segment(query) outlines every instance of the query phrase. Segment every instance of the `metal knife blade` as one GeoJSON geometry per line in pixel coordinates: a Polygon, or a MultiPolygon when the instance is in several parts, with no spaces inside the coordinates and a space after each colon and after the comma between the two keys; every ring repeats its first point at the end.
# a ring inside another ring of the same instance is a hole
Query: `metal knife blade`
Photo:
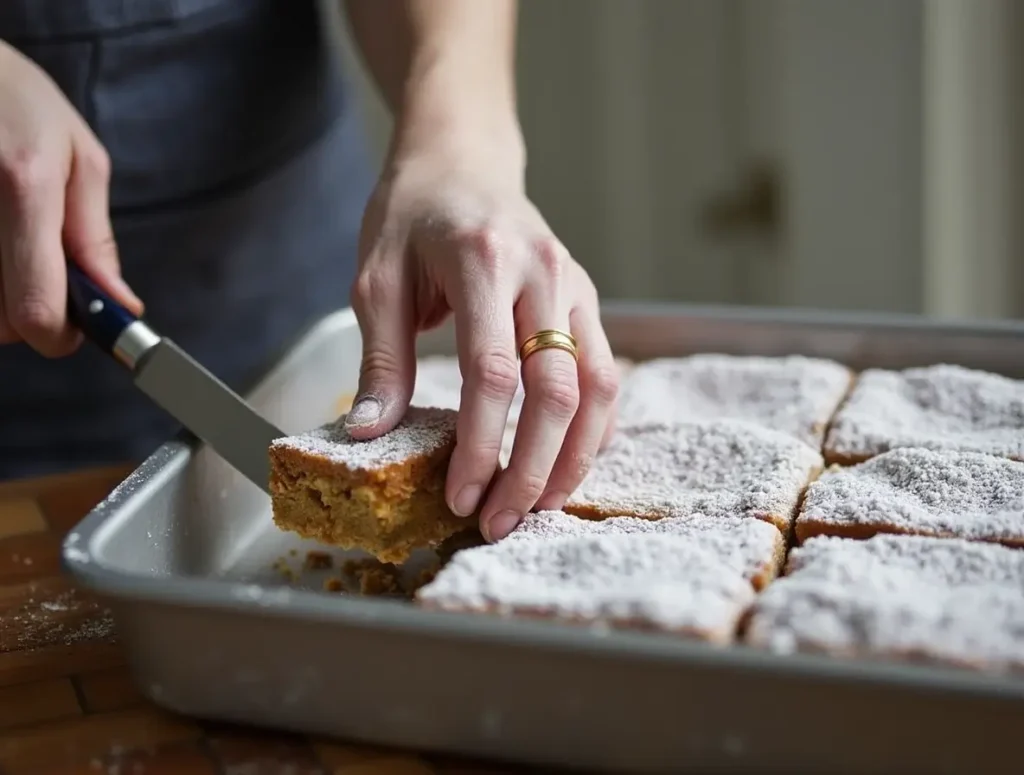
{"type": "Polygon", "coordinates": [[[225,384],[171,341],[159,335],[115,301],[77,267],[68,262],[69,313],[73,322],[93,343],[118,360],[132,372],[135,385],[188,430],[208,444],[232,466],[266,492],[269,488],[269,464],[268,449],[271,441],[286,435],[261,416],[225,384]]]}
{"type": "Polygon", "coordinates": [[[245,476],[266,491],[269,485],[269,467],[268,448],[272,441],[284,434],[261,416],[240,397],[171,341],[164,338],[150,349],[135,369],[134,383],[146,394],[186,428],[209,445],[230,464],[245,476]]]}

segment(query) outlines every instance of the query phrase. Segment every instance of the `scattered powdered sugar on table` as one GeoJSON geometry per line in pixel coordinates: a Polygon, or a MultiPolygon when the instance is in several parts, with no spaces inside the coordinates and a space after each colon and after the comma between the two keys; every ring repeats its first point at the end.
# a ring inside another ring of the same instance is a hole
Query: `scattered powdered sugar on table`
{"type": "Polygon", "coordinates": [[[632,369],[621,390],[620,421],[624,426],[710,419],[730,419],[745,420],[788,433],[816,448],[820,447],[826,425],[847,392],[853,372],[836,362],[799,356],[771,357],[701,354],[682,358],[662,358],[641,363],[632,369]]]}
{"type": "Polygon", "coordinates": [[[701,514],[714,518],[748,516],[771,520],[788,527],[800,496],[812,475],[822,466],[821,454],[788,434],[737,421],[723,420],[666,425],[656,424],[622,428],[597,458],[581,485],[570,498],[565,510],[593,509],[607,515],[655,516],[701,514]]]}
{"type": "Polygon", "coordinates": [[[1024,669],[1024,552],[994,544],[925,537],[880,535],[864,541],[817,536],[791,552],[787,575],[773,582],[757,599],[748,631],[748,640],[782,654],[800,650],[833,652],[842,655],[904,657],[1000,669],[1024,669]]]}
{"type": "Polygon", "coordinates": [[[418,601],[445,609],[524,613],[578,621],[604,620],[619,625],[694,633],[719,641],[730,640],[740,615],[755,595],[753,585],[714,547],[693,541],[690,536],[640,533],[603,533],[538,540],[508,540],[458,553],[431,583],[417,591],[418,601]]]}
{"type": "Polygon", "coordinates": [[[854,467],[829,470],[809,487],[797,525],[827,530],[829,526],[888,529],[921,534],[955,536],[960,538],[1024,542],[1024,463],[978,453],[904,448],[882,454],[854,467]]]}
{"type": "Polygon", "coordinates": [[[415,456],[431,453],[454,441],[457,413],[449,409],[412,406],[408,410],[402,422],[390,432],[373,440],[355,441],[344,428],[345,414],[333,422],[305,433],[272,441],[271,448],[288,448],[344,466],[350,470],[374,470],[389,465],[401,463],[415,456]]]}
{"type": "Polygon", "coordinates": [[[635,534],[676,536],[698,542],[733,570],[749,580],[757,580],[774,566],[784,547],[782,534],[771,524],[758,520],[743,518],[711,518],[701,515],[693,515],[652,520],[630,517],[612,517],[601,520],[587,520],[559,511],[542,511],[529,514],[502,542],[580,538],[597,535],[618,535],[635,534]]]}
{"type": "Polygon", "coordinates": [[[0,653],[57,644],[70,645],[81,642],[114,639],[115,629],[112,612],[107,608],[71,589],[55,593],[42,590],[30,593],[30,598],[18,608],[4,613],[0,625],[0,653]]]}
{"type": "Polygon", "coordinates": [[[868,370],[861,375],[847,402],[838,412],[828,436],[826,450],[831,457],[862,458],[900,447],[914,447],[981,452],[1024,460],[1024,382],[989,373],[951,365],[940,365],[896,371],[868,370]]]}

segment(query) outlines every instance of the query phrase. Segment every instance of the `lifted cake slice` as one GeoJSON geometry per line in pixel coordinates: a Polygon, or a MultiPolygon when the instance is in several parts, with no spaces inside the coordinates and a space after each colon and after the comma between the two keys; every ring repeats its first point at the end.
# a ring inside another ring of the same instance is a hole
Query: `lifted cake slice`
{"type": "Polygon", "coordinates": [[[302,536],[347,549],[361,549],[386,562],[402,562],[417,548],[432,547],[458,532],[476,527],[476,519],[456,517],[447,507],[443,493],[448,464],[455,442],[456,412],[448,409],[410,407],[402,423],[389,433],[371,441],[356,441],[344,430],[344,415],[334,422],[302,434],[277,440],[270,447],[273,517],[278,526],[302,536]]]}

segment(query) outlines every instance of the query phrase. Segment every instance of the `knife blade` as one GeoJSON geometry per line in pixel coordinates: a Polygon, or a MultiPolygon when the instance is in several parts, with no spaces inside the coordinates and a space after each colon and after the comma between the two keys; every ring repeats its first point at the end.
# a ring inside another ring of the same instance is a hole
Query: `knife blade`
{"type": "Polygon", "coordinates": [[[255,411],[246,401],[169,339],[160,335],[107,294],[70,260],[67,264],[68,286],[68,307],[71,320],[93,344],[116,359],[132,373],[134,384],[153,401],[189,431],[210,446],[233,467],[266,492],[269,487],[269,464],[268,449],[272,441],[286,435],[255,411]]]}

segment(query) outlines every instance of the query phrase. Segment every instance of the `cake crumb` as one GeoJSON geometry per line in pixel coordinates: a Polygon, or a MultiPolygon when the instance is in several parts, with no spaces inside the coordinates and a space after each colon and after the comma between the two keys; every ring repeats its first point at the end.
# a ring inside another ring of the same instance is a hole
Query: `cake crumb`
{"type": "Polygon", "coordinates": [[[358,585],[360,594],[371,596],[377,596],[401,594],[403,590],[400,581],[400,569],[392,563],[385,563],[372,558],[346,560],[342,569],[344,574],[353,579],[358,585]]]}
{"type": "Polygon", "coordinates": [[[324,580],[323,587],[324,591],[331,592],[335,592],[335,593],[344,591],[344,584],[341,578],[331,577],[324,580]]]}
{"type": "Polygon", "coordinates": [[[333,558],[328,552],[314,550],[307,552],[304,564],[304,568],[308,570],[321,570],[333,568],[333,558]]]}

